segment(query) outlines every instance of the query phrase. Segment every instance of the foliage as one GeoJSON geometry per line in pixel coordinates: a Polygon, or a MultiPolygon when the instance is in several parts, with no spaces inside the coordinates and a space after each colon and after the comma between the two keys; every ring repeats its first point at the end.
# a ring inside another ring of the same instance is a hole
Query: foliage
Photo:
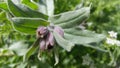
{"type": "Polygon", "coordinates": [[[117,32],[118,32],[118,40],[119,38],[119,25],[120,12],[119,14],[120,7],[119,2],[120,4],[120,0],[113,0],[115,1],[109,0],[87,0],[83,1],[77,0],[28,0],[8,0],[6,1],[1,1],[0,4],[0,8],[2,9],[0,12],[0,48],[0,67],[3,68],[26,68],[24,67],[33,68],[38,68],[42,67],[43,68],[48,68],[52,67],[59,68],[61,67],[66,68],[90,68],[94,68],[119,67],[119,46],[111,46],[105,42],[105,38],[104,34],[108,37],[107,32],[113,30],[117,32]],[[39,50],[39,39],[36,40],[36,31],[39,26],[51,26],[52,23],[56,26],[61,26],[64,31],[64,37],[62,37],[56,32],[52,32],[57,43],[52,50],[48,50],[44,51],[39,50]],[[97,34],[97,33],[101,33],[102,34],[97,34]],[[90,16],[89,18],[89,14],[91,14],[90,16]],[[90,11],[91,8],[91,13],[90,11]]]}

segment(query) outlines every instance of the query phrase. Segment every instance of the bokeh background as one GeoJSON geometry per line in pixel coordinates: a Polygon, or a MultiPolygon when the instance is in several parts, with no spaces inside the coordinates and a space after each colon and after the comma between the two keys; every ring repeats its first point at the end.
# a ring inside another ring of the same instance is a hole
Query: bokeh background
{"type": "MultiPolygon", "coordinates": [[[[105,52],[98,51],[94,49],[81,46],[77,46],[73,48],[71,52],[67,52],[61,48],[58,48],[59,52],[59,63],[55,66],[54,67],[55,59],[54,61],[54,56],[49,53],[45,53],[41,56],[44,58],[43,61],[39,61],[37,57],[37,53],[36,53],[31,56],[29,61],[25,63],[21,62],[23,61],[23,56],[25,52],[35,40],[35,36],[29,35],[25,35],[14,30],[11,23],[7,20],[6,16],[5,11],[4,11],[0,9],[0,68],[62,68],[60,67],[65,68],[108,68],[106,67],[112,68],[119,67],[119,63],[120,59],[118,56],[118,58],[116,66],[109,65],[110,59],[109,54],[105,52]],[[18,47],[15,46],[17,45],[18,47]],[[23,46],[18,46],[21,45],[23,46]]],[[[65,12],[74,10],[77,5],[81,3],[85,6],[91,6],[91,10],[89,19],[88,19],[84,25],[85,28],[89,30],[104,34],[107,36],[108,35],[108,31],[114,31],[118,33],[117,38],[119,41],[120,39],[120,0],[54,0],[55,4],[55,14],[58,14],[62,12],[65,12]]],[[[4,2],[4,0],[0,0],[0,2],[4,2]]],[[[30,6],[33,7],[35,10],[34,6],[30,6]]],[[[104,43],[101,45],[105,45],[104,43]]],[[[36,1],[38,0],[34,0],[36,1]]],[[[28,1],[29,3],[29,0],[28,1]]]]}

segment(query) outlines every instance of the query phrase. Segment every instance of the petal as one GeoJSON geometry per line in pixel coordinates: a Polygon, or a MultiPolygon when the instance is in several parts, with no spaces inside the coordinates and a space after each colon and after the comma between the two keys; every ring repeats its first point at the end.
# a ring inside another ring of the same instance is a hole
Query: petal
{"type": "Polygon", "coordinates": [[[54,37],[52,33],[50,31],[49,40],[50,45],[52,45],[53,47],[54,43],[54,37]]]}
{"type": "Polygon", "coordinates": [[[64,36],[64,32],[62,28],[58,26],[55,26],[54,31],[61,35],[62,36],[64,36]]]}
{"type": "Polygon", "coordinates": [[[46,44],[46,50],[49,44],[49,39],[50,31],[47,36],[45,42],[46,42],[45,46],[46,44]]]}
{"type": "Polygon", "coordinates": [[[45,40],[43,39],[40,43],[40,48],[41,50],[45,50],[45,40]]]}
{"type": "Polygon", "coordinates": [[[50,31],[48,35],[47,34],[46,43],[46,49],[50,49],[53,48],[54,42],[54,38],[52,33],[50,31]]]}
{"type": "Polygon", "coordinates": [[[48,31],[47,27],[42,26],[38,28],[36,34],[37,32],[37,37],[44,37],[48,32],[48,31]]]}

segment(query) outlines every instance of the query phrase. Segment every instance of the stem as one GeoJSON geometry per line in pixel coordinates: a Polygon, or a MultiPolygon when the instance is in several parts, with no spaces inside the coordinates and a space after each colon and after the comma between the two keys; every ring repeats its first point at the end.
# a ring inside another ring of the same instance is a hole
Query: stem
{"type": "Polygon", "coordinates": [[[111,49],[107,47],[108,52],[111,58],[111,60],[108,65],[112,65],[114,61],[114,57],[110,50],[111,49]]]}
{"type": "Polygon", "coordinates": [[[37,38],[37,39],[28,50],[23,59],[23,61],[28,60],[31,55],[35,52],[38,47],[39,43],[41,40],[41,38],[37,38]]]}

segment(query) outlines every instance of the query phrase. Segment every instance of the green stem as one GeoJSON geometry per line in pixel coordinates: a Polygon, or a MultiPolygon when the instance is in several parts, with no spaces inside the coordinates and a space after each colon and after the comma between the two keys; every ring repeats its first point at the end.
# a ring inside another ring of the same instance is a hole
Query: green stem
{"type": "Polygon", "coordinates": [[[37,39],[28,50],[23,59],[23,61],[28,60],[31,55],[35,52],[38,47],[39,43],[41,40],[41,38],[37,38],[37,39]]]}
{"type": "Polygon", "coordinates": [[[107,47],[108,52],[110,56],[111,60],[108,65],[112,65],[114,61],[114,57],[111,51],[110,52],[110,48],[107,47]]]}

